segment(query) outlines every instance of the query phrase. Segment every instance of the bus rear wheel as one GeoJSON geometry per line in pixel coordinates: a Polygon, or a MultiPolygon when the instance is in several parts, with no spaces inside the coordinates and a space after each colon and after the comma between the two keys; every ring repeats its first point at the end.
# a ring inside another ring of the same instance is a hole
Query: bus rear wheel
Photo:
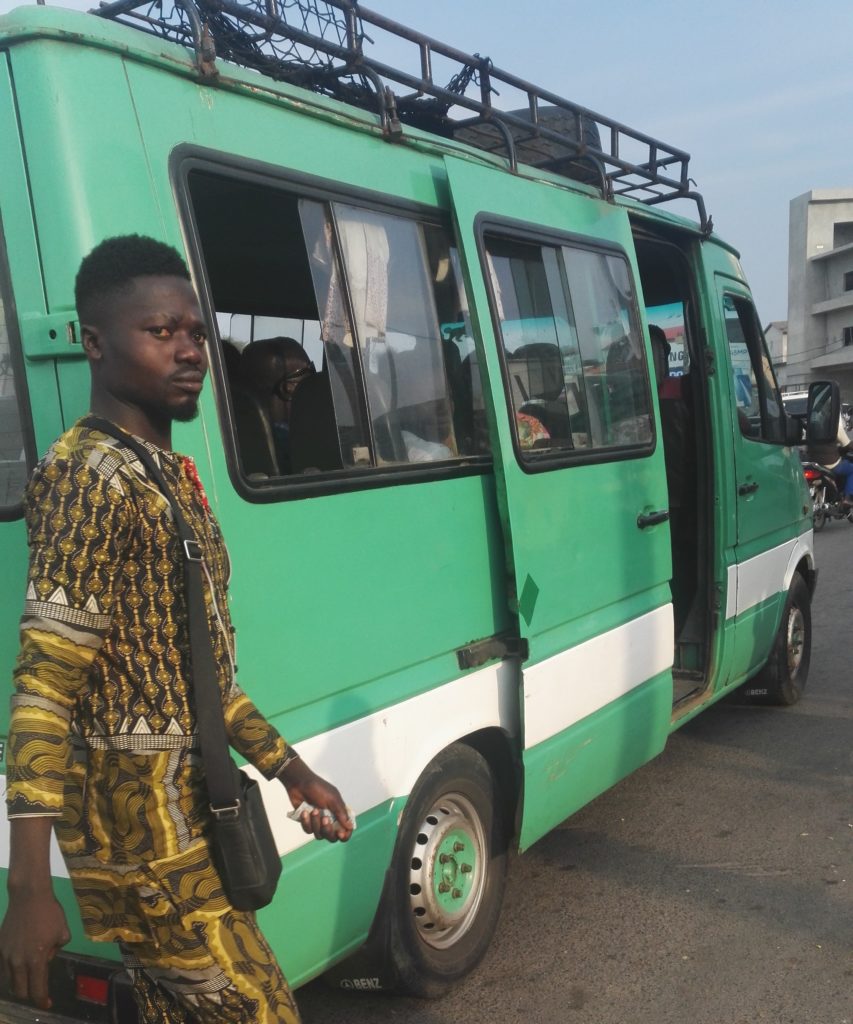
{"type": "Polygon", "coordinates": [[[426,998],[438,997],[476,966],[486,951],[497,926],[505,884],[507,861],[507,840],[503,802],[486,759],[470,746],[455,743],[439,754],[424,772],[411,794],[403,816],[383,906],[386,965],[398,991],[426,998]]]}

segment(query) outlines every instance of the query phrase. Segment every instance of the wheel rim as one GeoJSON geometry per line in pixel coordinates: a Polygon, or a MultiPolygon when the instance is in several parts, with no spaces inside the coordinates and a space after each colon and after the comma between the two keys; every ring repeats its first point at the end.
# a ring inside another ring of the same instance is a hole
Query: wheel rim
{"type": "Polygon", "coordinates": [[[411,907],[418,933],[425,943],[436,949],[446,949],[460,940],[474,922],[483,897],[487,859],[487,844],[483,824],[472,803],[460,793],[450,793],[439,798],[425,815],[417,834],[412,852],[409,885],[411,907]]]}
{"type": "Polygon", "coordinates": [[[805,639],[805,621],[802,611],[796,606],[791,608],[787,624],[787,657],[789,678],[795,678],[802,662],[805,639]]]}

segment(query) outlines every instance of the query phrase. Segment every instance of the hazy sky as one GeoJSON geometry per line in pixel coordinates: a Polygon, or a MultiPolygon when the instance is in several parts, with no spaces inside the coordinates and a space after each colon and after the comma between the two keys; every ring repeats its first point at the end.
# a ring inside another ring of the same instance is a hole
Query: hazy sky
{"type": "MultiPolygon", "coordinates": [[[[597,5],[566,0],[525,0],[521,3],[450,0],[372,0],[367,6],[466,51],[491,57],[495,65],[691,153],[691,174],[704,196],[718,233],[740,249],[762,322],[787,318],[787,240],[789,200],[812,188],[853,187],[853,63],[848,59],[853,33],[853,2],[844,0],[716,0],[712,3],[691,0],[611,0],[597,5]]],[[[395,52],[389,63],[401,58],[417,61],[411,50],[395,52]]],[[[65,0],[57,6],[89,7],[83,0],[65,0]]],[[[0,0],[0,12],[17,5],[9,0],[0,0]]],[[[385,51],[371,50],[381,60],[385,51]]]]}

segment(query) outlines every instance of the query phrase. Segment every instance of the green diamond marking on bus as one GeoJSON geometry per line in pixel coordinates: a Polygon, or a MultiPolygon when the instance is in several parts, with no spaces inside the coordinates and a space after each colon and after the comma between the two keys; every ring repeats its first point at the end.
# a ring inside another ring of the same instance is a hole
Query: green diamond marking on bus
{"type": "Polygon", "coordinates": [[[448,914],[458,913],[465,905],[471,893],[476,872],[476,846],[471,837],[462,829],[453,829],[446,834],[438,848],[435,861],[433,881],[436,900],[442,911],[448,914]]]}
{"type": "Polygon", "coordinates": [[[531,623],[539,593],[539,587],[529,574],[526,578],[519,601],[519,610],[527,625],[531,623]]]}

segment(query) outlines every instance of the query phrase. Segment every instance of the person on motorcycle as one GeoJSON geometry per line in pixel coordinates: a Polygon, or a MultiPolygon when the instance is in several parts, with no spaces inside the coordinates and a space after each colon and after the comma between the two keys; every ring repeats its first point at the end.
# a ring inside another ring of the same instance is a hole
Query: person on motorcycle
{"type": "Polygon", "coordinates": [[[842,493],[842,504],[845,508],[853,509],[853,463],[843,456],[853,449],[853,445],[842,423],[839,422],[837,437],[835,443],[830,442],[826,444],[810,443],[807,449],[807,458],[811,461],[818,463],[832,473],[835,478],[842,493]]]}

